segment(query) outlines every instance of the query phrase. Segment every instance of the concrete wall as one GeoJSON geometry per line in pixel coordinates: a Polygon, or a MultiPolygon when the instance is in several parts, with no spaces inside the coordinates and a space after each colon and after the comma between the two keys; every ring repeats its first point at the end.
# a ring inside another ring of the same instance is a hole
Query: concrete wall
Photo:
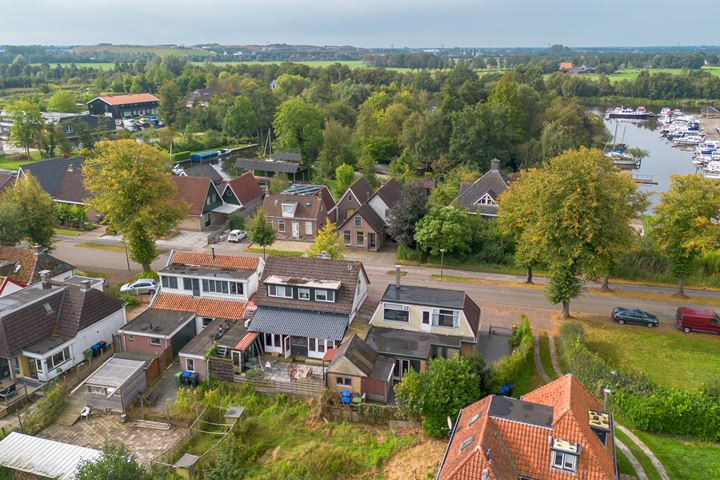
{"type": "Polygon", "coordinates": [[[198,232],[202,231],[202,217],[196,216],[189,216],[184,219],[178,224],[177,229],[182,230],[194,231],[198,231],[198,232]]]}
{"type": "Polygon", "coordinates": [[[385,222],[387,225],[388,219],[387,212],[389,208],[379,195],[375,195],[369,202],[370,205],[375,211],[385,222]]]}
{"type": "Polygon", "coordinates": [[[180,366],[183,371],[189,370],[187,363],[188,363],[188,359],[194,362],[194,372],[198,374],[200,380],[206,380],[208,375],[207,360],[201,357],[193,356],[188,356],[181,354],[179,356],[180,362],[180,366]]]}

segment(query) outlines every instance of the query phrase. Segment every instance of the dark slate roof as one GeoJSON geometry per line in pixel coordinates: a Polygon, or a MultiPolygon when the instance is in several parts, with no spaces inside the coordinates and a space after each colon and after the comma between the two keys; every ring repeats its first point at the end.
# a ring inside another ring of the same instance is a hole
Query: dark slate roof
{"type": "Polygon", "coordinates": [[[32,163],[20,165],[19,171],[26,174],[29,173],[36,178],[43,189],[54,198],[56,198],[61,189],[64,179],[69,167],[74,171],[80,171],[84,162],[84,157],[72,157],[66,158],[61,157],[50,159],[32,163]]]}
{"type": "Polygon", "coordinates": [[[381,186],[376,193],[385,203],[390,208],[394,206],[400,199],[402,191],[402,187],[398,181],[392,178],[381,186]]]}
{"type": "Polygon", "coordinates": [[[242,325],[245,322],[239,321],[238,322],[217,318],[204,328],[201,333],[196,336],[181,349],[180,354],[203,356],[207,351],[209,347],[213,342],[221,340],[228,331],[238,323],[242,325]]]}
{"type": "Polygon", "coordinates": [[[279,152],[272,155],[271,158],[274,160],[279,161],[299,163],[301,159],[301,155],[299,153],[291,152],[279,152]]]}
{"type": "Polygon", "coordinates": [[[341,225],[337,227],[339,230],[349,223],[354,221],[354,216],[359,214],[374,231],[380,233],[385,227],[385,222],[370,205],[369,203],[365,203],[355,212],[341,225]]]}
{"type": "Polygon", "coordinates": [[[360,204],[367,202],[374,193],[374,189],[368,180],[363,176],[359,177],[348,189],[352,192],[360,204]]]}
{"type": "Polygon", "coordinates": [[[492,395],[487,414],[488,416],[537,426],[545,428],[552,428],[553,424],[553,407],[536,403],[529,402],[509,397],[492,395]]]}
{"type": "Polygon", "coordinates": [[[148,308],[134,319],[122,327],[121,331],[131,334],[135,332],[148,335],[163,336],[168,336],[196,315],[192,313],[170,310],[164,310],[153,308],[148,308]]]}
{"type": "Polygon", "coordinates": [[[208,88],[196,89],[189,94],[185,102],[192,104],[196,99],[200,102],[209,102],[214,95],[221,92],[221,89],[217,87],[210,87],[208,88]]]}
{"type": "Polygon", "coordinates": [[[218,345],[221,345],[229,348],[233,348],[245,335],[247,333],[247,329],[245,326],[245,321],[235,321],[232,325],[228,331],[217,341],[218,345]]]}
{"type": "Polygon", "coordinates": [[[216,185],[224,183],[224,180],[222,176],[213,166],[207,163],[192,162],[188,167],[183,166],[183,169],[186,175],[192,177],[204,177],[209,178],[216,185]]]}
{"type": "Polygon", "coordinates": [[[49,254],[46,252],[42,252],[38,254],[37,253],[35,266],[32,278],[32,282],[36,282],[40,281],[39,272],[46,270],[50,271],[50,278],[74,270],[74,266],[49,254]]]}
{"type": "Polygon", "coordinates": [[[81,287],[70,285],[66,289],[55,333],[66,338],[72,338],[80,331],[118,311],[124,309],[124,302],[118,299],[93,288],[85,290],[81,287]]]}
{"type": "Polygon", "coordinates": [[[354,365],[367,376],[372,372],[378,354],[358,336],[353,333],[353,336],[339,347],[333,359],[330,363],[328,369],[332,370],[334,365],[338,363],[340,358],[344,357],[354,365]]]}
{"type": "Polygon", "coordinates": [[[440,345],[460,349],[462,342],[462,337],[441,335],[432,333],[389,328],[375,327],[371,327],[366,338],[367,344],[379,353],[395,356],[409,357],[421,359],[427,359],[430,354],[431,345],[440,345]]]}
{"type": "Polygon", "coordinates": [[[348,315],[280,308],[261,306],[256,311],[247,330],[265,333],[270,333],[312,338],[342,340],[348,324],[348,315]]]}
{"type": "Polygon", "coordinates": [[[480,198],[487,193],[496,201],[501,194],[507,189],[509,182],[508,178],[501,172],[496,169],[491,169],[476,181],[470,185],[461,185],[460,193],[456,200],[461,205],[468,209],[468,211],[486,215],[497,215],[497,205],[474,205],[480,198]]]}
{"type": "Polygon", "coordinates": [[[272,275],[327,281],[341,281],[341,284],[336,303],[312,302],[312,309],[317,311],[349,315],[352,311],[353,302],[357,284],[361,275],[367,277],[361,262],[315,258],[278,256],[268,256],[261,280],[254,300],[257,306],[273,306],[293,309],[298,308],[298,300],[267,297],[267,285],[263,282],[272,275]]]}
{"type": "Polygon", "coordinates": [[[401,303],[458,309],[463,309],[466,295],[464,291],[428,287],[405,285],[401,285],[399,289],[393,284],[389,284],[386,289],[382,297],[382,301],[389,302],[397,302],[401,303]]]}
{"type": "Polygon", "coordinates": [[[13,185],[16,179],[16,174],[13,172],[0,172],[0,194],[4,191],[9,187],[13,185]]]}
{"type": "Polygon", "coordinates": [[[241,159],[236,160],[235,165],[238,168],[246,170],[255,170],[269,172],[296,173],[299,168],[299,164],[297,163],[281,161],[269,161],[258,159],[241,159]]]}

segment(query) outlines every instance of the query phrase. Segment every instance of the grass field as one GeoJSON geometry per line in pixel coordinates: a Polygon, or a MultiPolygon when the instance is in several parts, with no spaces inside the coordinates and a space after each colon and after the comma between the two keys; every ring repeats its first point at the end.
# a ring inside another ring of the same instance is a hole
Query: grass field
{"type": "MultiPolygon", "coordinates": [[[[79,68],[88,68],[102,70],[110,70],[114,68],[115,63],[84,63],[62,62],[57,63],[48,63],[52,67],[59,65],[65,67],[73,65],[77,66],[79,68]]],[[[41,63],[33,63],[32,66],[41,66],[41,63]]]]}
{"type": "Polygon", "coordinates": [[[170,55],[181,56],[193,56],[197,55],[212,56],[210,52],[199,48],[187,47],[165,46],[146,46],[124,45],[95,45],[93,46],[80,46],[73,49],[73,52],[78,53],[109,52],[123,54],[154,54],[160,56],[166,56],[170,55]]]}
{"type": "Polygon", "coordinates": [[[720,444],[709,443],[678,437],[640,432],[633,432],[643,441],[658,458],[666,469],[671,479],[676,480],[691,480],[705,478],[720,478],[720,444]]]}
{"type": "Polygon", "coordinates": [[[662,480],[661,477],[648,457],[644,453],[640,447],[636,445],[633,441],[619,429],[615,429],[615,434],[618,439],[626,445],[641,465],[650,480],[662,480]]]}
{"type": "Polygon", "coordinates": [[[39,151],[30,151],[31,160],[26,159],[23,155],[0,155],[0,169],[7,170],[17,170],[19,166],[28,163],[35,161],[41,160],[41,155],[39,151]]]}
{"type": "Polygon", "coordinates": [[[587,344],[590,349],[617,366],[632,368],[642,372],[658,384],[662,386],[694,390],[700,388],[703,383],[716,382],[720,374],[720,363],[717,359],[720,346],[720,338],[714,335],[694,333],[686,334],[674,329],[662,328],[650,329],[645,327],[615,324],[603,319],[580,319],[585,328],[587,344]]]}
{"type": "MultiPolygon", "coordinates": [[[[633,80],[637,78],[641,72],[646,70],[651,74],[662,73],[679,74],[689,71],[684,69],[674,68],[641,69],[636,68],[630,69],[620,69],[615,73],[608,75],[607,76],[611,83],[623,80],[633,80]]],[[[720,76],[720,67],[703,67],[703,70],[712,73],[713,75],[720,76]]],[[[580,77],[593,80],[597,80],[603,75],[599,74],[585,74],[580,77]]]]}

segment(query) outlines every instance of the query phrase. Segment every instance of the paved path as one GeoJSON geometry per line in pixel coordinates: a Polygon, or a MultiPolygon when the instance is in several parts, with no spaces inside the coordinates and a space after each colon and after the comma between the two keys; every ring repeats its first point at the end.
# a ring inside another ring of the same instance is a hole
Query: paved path
{"type": "Polygon", "coordinates": [[[625,456],[632,466],[636,473],[639,480],[649,480],[649,478],[638,460],[630,450],[623,442],[616,438],[615,439],[615,443],[618,448],[625,456]]]}
{"type": "Polygon", "coordinates": [[[641,448],[644,454],[648,457],[663,480],[671,480],[666,470],[662,464],[642,440],[635,435],[632,431],[621,425],[617,424],[616,426],[626,435],[639,447],[641,448]]]}

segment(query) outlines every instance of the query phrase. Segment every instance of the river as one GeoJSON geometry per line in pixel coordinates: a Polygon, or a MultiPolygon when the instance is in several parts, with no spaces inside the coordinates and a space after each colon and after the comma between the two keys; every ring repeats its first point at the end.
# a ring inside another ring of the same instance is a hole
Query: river
{"type": "Polygon", "coordinates": [[[641,185],[641,190],[651,192],[650,200],[652,204],[651,209],[659,200],[659,194],[669,189],[670,175],[675,174],[684,174],[695,173],[695,168],[691,161],[693,152],[672,147],[671,143],[661,136],[657,128],[657,120],[652,118],[646,121],[639,121],[611,119],[604,120],[605,125],[611,135],[617,131],[616,143],[625,143],[630,148],[639,148],[648,152],[648,156],[642,159],[640,168],[632,172],[638,175],[651,176],[658,185],[641,185]]]}

